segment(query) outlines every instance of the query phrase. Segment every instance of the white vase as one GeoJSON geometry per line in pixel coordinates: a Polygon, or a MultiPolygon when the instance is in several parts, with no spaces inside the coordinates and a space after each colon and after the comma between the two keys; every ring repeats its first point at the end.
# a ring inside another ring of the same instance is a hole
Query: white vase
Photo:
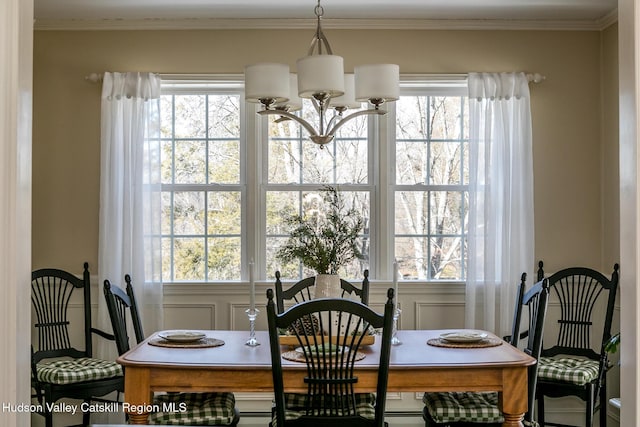
{"type": "Polygon", "coordinates": [[[315,279],[315,293],[314,298],[338,298],[342,297],[342,290],[340,282],[340,277],[335,274],[318,274],[315,279]]]}

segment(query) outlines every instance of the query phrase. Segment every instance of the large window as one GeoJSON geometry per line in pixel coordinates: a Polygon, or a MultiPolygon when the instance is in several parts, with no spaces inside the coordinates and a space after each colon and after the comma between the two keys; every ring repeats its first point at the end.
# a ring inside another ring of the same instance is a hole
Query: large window
{"type": "MultiPolygon", "coordinates": [[[[347,277],[361,277],[363,270],[369,266],[369,232],[371,192],[374,187],[371,183],[370,158],[372,140],[368,138],[368,122],[365,116],[350,121],[339,130],[334,141],[321,148],[310,141],[299,125],[292,121],[281,121],[271,116],[269,128],[267,163],[266,175],[264,181],[266,212],[265,255],[267,272],[272,274],[278,269],[286,278],[301,278],[313,275],[313,271],[306,271],[297,263],[282,266],[273,255],[288,236],[285,218],[293,214],[300,214],[316,208],[320,195],[318,189],[325,185],[335,186],[344,194],[348,205],[357,207],[365,220],[365,227],[360,244],[365,260],[355,261],[342,272],[347,277]]],[[[317,114],[310,102],[304,102],[301,114],[311,123],[317,123],[317,114]]]]}
{"type": "Polygon", "coordinates": [[[179,94],[164,94],[161,98],[161,110],[163,222],[163,281],[196,281],[239,280],[241,268],[243,186],[241,176],[240,100],[240,93],[223,93],[179,94]]]}
{"type": "Polygon", "coordinates": [[[466,242],[466,225],[468,210],[468,129],[466,96],[445,96],[416,94],[403,96],[396,104],[395,179],[394,193],[395,211],[395,256],[399,263],[399,271],[405,279],[437,280],[461,280],[465,278],[466,242]]]}
{"type": "MultiPolygon", "coordinates": [[[[164,81],[161,101],[163,218],[163,279],[167,282],[206,282],[247,280],[247,264],[255,257],[258,278],[272,278],[276,269],[288,280],[314,275],[296,263],[282,265],[274,255],[288,235],[285,217],[314,208],[323,185],[337,186],[349,204],[357,207],[366,220],[360,243],[365,259],[351,263],[341,275],[346,278],[361,278],[363,269],[369,269],[372,278],[391,279],[391,262],[397,258],[403,279],[461,281],[465,277],[466,218],[468,210],[468,142],[466,98],[463,94],[464,82],[448,85],[420,85],[405,82],[401,99],[390,107],[386,117],[360,116],[341,128],[334,141],[322,149],[308,140],[306,133],[294,121],[280,120],[277,116],[257,117],[253,105],[244,105],[241,79],[192,82],[164,81]]],[[[305,103],[301,113],[310,123],[317,123],[316,113],[311,103],[305,103]]]]}

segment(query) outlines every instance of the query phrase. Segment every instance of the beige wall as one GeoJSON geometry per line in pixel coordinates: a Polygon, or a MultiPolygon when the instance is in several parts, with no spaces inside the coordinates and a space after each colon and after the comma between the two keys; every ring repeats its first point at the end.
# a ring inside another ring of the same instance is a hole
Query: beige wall
{"type": "MultiPolygon", "coordinates": [[[[344,57],[347,70],[360,63],[379,61],[399,63],[402,73],[464,73],[470,71],[504,71],[519,70],[542,73],[548,77],[544,84],[532,85],[535,191],[536,257],[544,259],[549,272],[564,266],[579,264],[609,270],[616,243],[608,235],[617,235],[616,213],[603,210],[605,204],[614,203],[608,190],[616,185],[613,168],[602,174],[603,167],[610,168],[617,154],[610,152],[616,145],[613,112],[614,70],[603,66],[603,60],[616,55],[610,47],[616,31],[510,31],[326,30],[334,51],[344,57]]],[[[151,71],[163,73],[241,73],[245,64],[265,60],[294,63],[307,51],[311,30],[223,30],[217,31],[39,31],[35,33],[34,62],[33,208],[33,267],[55,266],[79,272],[83,261],[89,261],[92,272],[97,272],[99,187],[100,86],[85,81],[84,76],[92,72],[113,71],[151,71]]]]}
{"type": "Polygon", "coordinates": [[[619,186],[619,104],[618,65],[618,25],[614,24],[606,29],[602,34],[602,148],[601,146],[603,172],[602,177],[602,192],[603,232],[602,259],[604,268],[608,271],[614,263],[620,261],[620,209],[619,186]]]}

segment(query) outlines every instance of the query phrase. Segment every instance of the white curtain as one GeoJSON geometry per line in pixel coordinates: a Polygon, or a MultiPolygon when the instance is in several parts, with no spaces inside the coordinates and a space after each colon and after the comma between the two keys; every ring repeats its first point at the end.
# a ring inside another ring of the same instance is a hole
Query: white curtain
{"type": "MultiPolygon", "coordinates": [[[[501,336],[510,331],[517,284],[522,273],[532,270],[534,263],[533,173],[531,115],[528,79],[524,73],[470,73],[468,79],[469,91],[470,173],[468,263],[466,293],[466,327],[483,329],[494,332],[501,336]]],[[[535,279],[529,275],[528,282],[535,279]]]]}
{"type": "MultiPolygon", "coordinates": [[[[102,291],[103,282],[106,278],[114,285],[125,288],[124,275],[130,274],[145,333],[149,334],[163,327],[160,237],[161,221],[159,110],[160,78],[155,74],[130,72],[126,73],[105,73],[103,79],[101,111],[101,163],[99,229],[99,288],[98,325],[102,330],[111,331],[111,326],[102,291]]],[[[115,345],[111,342],[98,348],[100,356],[111,359],[116,356],[115,345]]]]}

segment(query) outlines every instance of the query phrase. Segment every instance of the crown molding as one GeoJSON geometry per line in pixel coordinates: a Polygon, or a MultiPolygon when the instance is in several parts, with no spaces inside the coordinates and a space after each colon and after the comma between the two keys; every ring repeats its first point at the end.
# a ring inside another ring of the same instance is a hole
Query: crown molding
{"type": "Polygon", "coordinates": [[[612,11],[608,14],[598,20],[597,23],[599,26],[601,31],[612,25],[618,21],[618,10],[616,7],[616,9],[612,11]]]}
{"type": "MultiPolygon", "coordinates": [[[[600,19],[596,20],[474,20],[442,19],[436,20],[422,19],[323,19],[323,28],[328,29],[383,30],[502,30],[599,31],[617,21],[617,10],[600,19]]],[[[315,29],[315,19],[233,19],[195,18],[193,19],[144,19],[60,20],[35,20],[34,30],[45,31],[96,31],[119,30],[233,30],[256,29],[315,29]]]]}

